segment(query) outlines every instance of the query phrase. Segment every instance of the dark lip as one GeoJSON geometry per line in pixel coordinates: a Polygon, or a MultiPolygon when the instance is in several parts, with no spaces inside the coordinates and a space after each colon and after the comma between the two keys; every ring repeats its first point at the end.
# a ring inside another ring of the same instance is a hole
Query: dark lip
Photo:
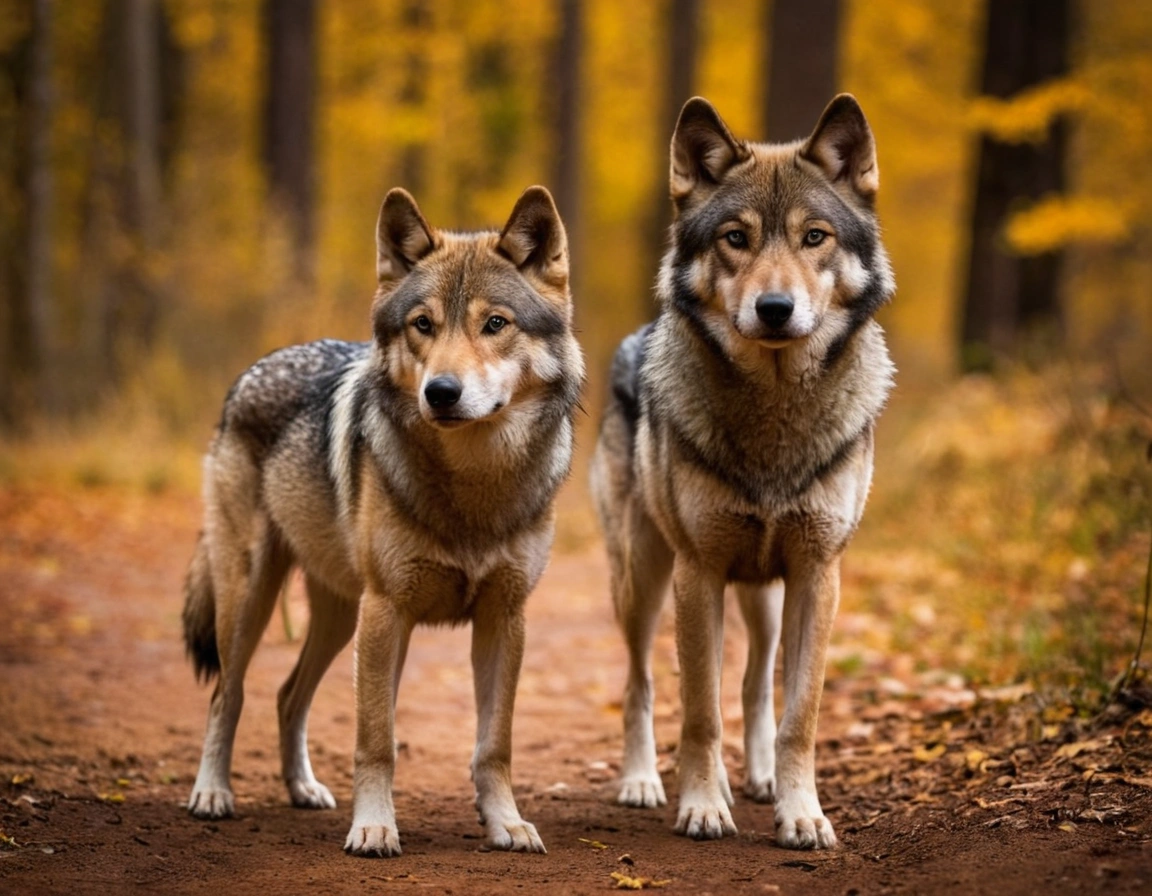
{"type": "Polygon", "coordinates": [[[444,428],[455,428],[473,421],[469,418],[445,415],[437,415],[432,418],[435,424],[444,428]]]}

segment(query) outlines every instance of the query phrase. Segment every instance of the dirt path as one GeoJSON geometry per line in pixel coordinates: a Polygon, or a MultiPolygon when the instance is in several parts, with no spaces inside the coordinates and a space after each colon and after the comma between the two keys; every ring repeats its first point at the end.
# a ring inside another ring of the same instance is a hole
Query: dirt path
{"type": "MultiPolygon", "coordinates": [[[[471,802],[468,768],[474,726],[467,631],[418,630],[400,692],[397,810],[405,853],[396,860],[349,859],[340,850],[349,820],[354,722],[350,650],[339,658],[317,695],[311,725],[314,766],[341,804],[333,813],[289,809],[277,766],[275,694],[299,651],[274,620],[250,672],[233,776],[241,818],[213,824],[194,821],[182,809],[196,769],[209,692],[195,685],[179,639],[180,586],[200,511],[196,502],[173,496],[143,498],[108,492],[59,493],[0,492],[0,858],[0,890],[6,893],[181,892],[341,893],[390,887],[442,892],[601,891],[614,886],[613,871],[667,882],[667,892],[854,893],[1148,892],[1152,885],[1152,710],[1119,711],[1092,726],[1041,716],[1010,690],[977,701],[955,681],[928,692],[907,693],[899,680],[840,676],[830,682],[821,723],[820,788],[844,847],[830,854],[792,853],[772,845],[772,810],[738,798],[734,813],[740,837],[698,844],[672,834],[673,807],[647,813],[614,805],[624,656],[610,613],[604,564],[596,544],[557,555],[530,607],[528,651],[517,705],[514,776],[521,811],[537,825],[550,852],[546,857],[485,853],[471,802]]],[[[674,751],[678,720],[674,652],[668,619],[656,649],[658,735],[670,798],[675,794],[674,751]]],[[[739,685],[743,636],[733,620],[725,676],[726,755],[732,780],[741,780],[739,685]]],[[[307,622],[299,593],[289,601],[298,634],[307,622]]]]}

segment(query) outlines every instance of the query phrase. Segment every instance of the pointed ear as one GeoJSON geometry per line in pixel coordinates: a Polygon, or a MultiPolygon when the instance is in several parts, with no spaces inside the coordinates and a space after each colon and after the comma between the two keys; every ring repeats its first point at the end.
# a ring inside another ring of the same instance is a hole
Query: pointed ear
{"type": "Polygon", "coordinates": [[[817,165],[834,185],[844,184],[869,203],[875,198],[879,184],[879,178],[875,142],[870,128],[856,99],[851,94],[840,94],[833,99],[824,112],[814,131],[800,150],[801,157],[817,165]]]}
{"type": "Polygon", "coordinates": [[[717,184],[731,166],[748,157],[748,151],[744,144],[734,138],[724,122],[711,104],[701,97],[694,97],[685,104],[681,111],[671,143],[670,193],[677,206],[699,187],[717,184]]]}
{"type": "Polygon", "coordinates": [[[380,211],[377,227],[377,267],[378,279],[404,276],[415,264],[435,247],[435,236],[412,196],[402,188],[394,188],[386,195],[380,211]]]}
{"type": "Polygon", "coordinates": [[[525,276],[533,277],[548,286],[558,289],[566,289],[569,273],[569,262],[566,232],[551,195],[543,186],[531,186],[521,195],[501,233],[497,251],[512,262],[525,276]]]}

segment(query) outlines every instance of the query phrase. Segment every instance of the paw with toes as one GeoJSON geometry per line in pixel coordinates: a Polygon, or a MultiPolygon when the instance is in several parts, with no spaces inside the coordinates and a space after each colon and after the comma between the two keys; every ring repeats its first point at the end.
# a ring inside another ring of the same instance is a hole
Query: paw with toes
{"type": "Polygon", "coordinates": [[[760,777],[749,776],[745,783],[743,788],[745,796],[758,803],[771,803],[774,799],[774,776],[760,777]]]}
{"type": "Polygon", "coordinates": [[[792,849],[834,849],[838,844],[832,825],[817,806],[813,811],[789,812],[778,805],[776,809],[776,841],[779,846],[792,849]]]}
{"type": "Polygon", "coordinates": [[[232,792],[224,787],[213,789],[198,789],[193,791],[188,803],[188,810],[195,817],[201,819],[220,819],[234,815],[234,798],[232,792]]]}
{"type": "Polygon", "coordinates": [[[491,825],[489,829],[489,838],[488,845],[493,849],[515,852],[521,852],[545,854],[546,850],[542,841],[534,825],[522,819],[515,819],[491,825]]]}
{"type": "Polygon", "coordinates": [[[313,809],[331,809],[336,807],[336,801],[327,787],[319,782],[314,780],[310,781],[294,780],[287,783],[292,803],[296,808],[313,809]]]}
{"type": "Polygon", "coordinates": [[[717,839],[738,833],[726,803],[722,799],[713,804],[699,803],[691,804],[682,802],[675,827],[676,833],[698,840],[717,839]]]}
{"type": "Polygon", "coordinates": [[[344,848],[346,852],[352,855],[364,857],[392,857],[401,855],[401,848],[397,829],[393,826],[383,825],[358,825],[354,824],[348,834],[344,848]]]}
{"type": "Polygon", "coordinates": [[[624,778],[621,783],[621,789],[617,799],[618,804],[640,808],[652,808],[666,805],[666,797],[662,782],[657,774],[650,776],[637,776],[624,778]]]}

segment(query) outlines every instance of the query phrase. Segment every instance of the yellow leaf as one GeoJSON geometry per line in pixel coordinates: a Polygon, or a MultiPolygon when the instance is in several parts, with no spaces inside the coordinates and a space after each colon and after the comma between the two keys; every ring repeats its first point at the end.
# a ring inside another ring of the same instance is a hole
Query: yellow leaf
{"type": "Polygon", "coordinates": [[[1077,827],[1073,822],[1065,821],[1058,825],[1058,828],[1066,832],[1073,833],[1077,831],[1077,827]]]}
{"type": "Polygon", "coordinates": [[[672,882],[668,879],[659,881],[641,877],[632,877],[619,872],[612,872],[610,876],[616,881],[616,889],[622,889],[639,890],[653,888],[661,888],[672,882]]]}
{"type": "Polygon", "coordinates": [[[947,750],[946,744],[938,743],[931,747],[925,747],[921,746],[916,748],[913,753],[913,758],[922,763],[928,763],[934,761],[942,756],[947,750]]]}
{"type": "Polygon", "coordinates": [[[1091,740],[1080,741],[1063,745],[1056,752],[1056,757],[1069,759],[1074,758],[1085,752],[1093,752],[1109,745],[1110,739],[1089,739],[1091,740]]]}
{"type": "Polygon", "coordinates": [[[579,842],[585,843],[594,849],[599,850],[607,849],[608,845],[597,840],[585,838],[578,838],[579,842]]]}
{"type": "Polygon", "coordinates": [[[121,793],[106,793],[104,794],[100,794],[99,798],[104,801],[110,803],[125,803],[125,796],[121,793]]]}
{"type": "Polygon", "coordinates": [[[978,772],[983,770],[981,766],[988,757],[986,753],[977,749],[972,749],[967,752],[965,756],[965,761],[968,769],[973,772],[978,772]]]}
{"type": "Polygon", "coordinates": [[[132,783],[129,779],[123,778],[118,778],[116,781],[117,786],[121,788],[126,788],[131,787],[132,783]]]}
{"type": "Polygon", "coordinates": [[[34,782],[34,774],[28,773],[26,774],[16,774],[11,777],[11,784],[14,786],[20,786],[34,782]]]}

